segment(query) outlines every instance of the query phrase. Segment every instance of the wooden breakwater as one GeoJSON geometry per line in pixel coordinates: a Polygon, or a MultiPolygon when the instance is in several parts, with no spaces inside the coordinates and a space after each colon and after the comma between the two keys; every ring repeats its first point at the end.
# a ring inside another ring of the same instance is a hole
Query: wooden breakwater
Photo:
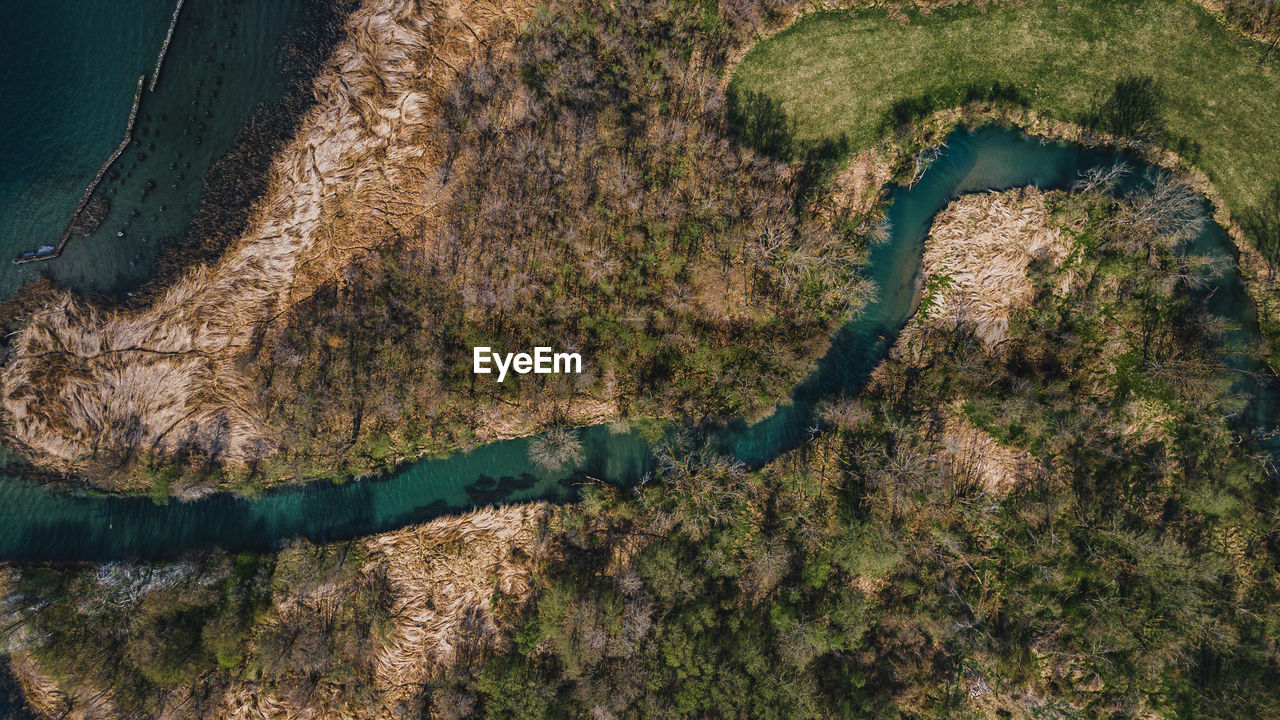
{"type": "Polygon", "coordinates": [[[152,73],[148,91],[154,92],[157,84],[163,62],[168,50],[183,6],[184,0],[177,0],[176,6],[172,15],[166,36],[159,53],[152,73]]]}
{"type": "Polygon", "coordinates": [[[106,160],[85,190],[60,238],[52,250],[43,253],[36,251],[25,253],[14,260],[14,264],[23,264],[36,261],[50,259],[60,256],[67,243],[80,216],[87,206],[94,192],[112,165],[127,148],[132,140],[132,135],[141,99],[146,75],[141,75],[138,79],[133,103],[122,141],[106,160]]]}

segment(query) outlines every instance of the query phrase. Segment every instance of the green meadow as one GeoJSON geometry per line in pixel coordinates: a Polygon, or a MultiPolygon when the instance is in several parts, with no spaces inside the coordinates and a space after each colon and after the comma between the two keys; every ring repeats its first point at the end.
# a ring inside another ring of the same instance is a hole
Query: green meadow
{"type": "Polygon", "coordinates": [[[1280,172],[1280,59],[1259,65],[1266,47],[1224,26],[1194,3],[1184,0],[1150,0],[1133,3],[1089,2],[1077,3],[1031,0],[1025,4],[981,7],[967,5],[892,18],[883,8],[812,14],[754,48],[735,71],[733,89],[761,93],[783,108],[800,142],[847,136],[854,148],[866,147],[901,122],[976,98],[1006,99],[1059,119],[1079,122],[1125,78],[1150,78],[1159,97],[1157,112],[1163,141],[1182,151],[1213,180],[1234,212],[1258,204],[1280,172]]]}

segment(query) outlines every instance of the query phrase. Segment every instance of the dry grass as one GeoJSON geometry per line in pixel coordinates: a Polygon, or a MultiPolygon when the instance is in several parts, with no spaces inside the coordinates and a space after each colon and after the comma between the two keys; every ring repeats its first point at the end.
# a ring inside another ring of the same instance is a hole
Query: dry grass
{"type": "Polygon", "coordinates": [[[370,0],[348,20],[346,36],[314,88],[319,99],[296,137],[274,161],[268,190],[244,235],[215,266],[194,268],[150,306],[140,310],[104,310],[64,292],[56,295],[32,317],[24,331],[14,339],[11,359],[0,373],[6,435],[40,463],[58,469],[84,469],[90,459],[142,451],[166,455],[187,449],[231,463],[245,463],[270,453],[276,441],[266,429],[250,383],[241,370],[241,358],[270,327],[290,301],[304,297],[319,283],[334,276],[362,246],[360,238],[410,225],[420,229],[429,224],[437,182],[423,168],[431,166],[432,147],[422,128],[429,127],[441,93],[470,54],[512,36],[531,5],[521,0],[461,3],[370,0]]]}
{"type": "Polygon", "coordinates": [[[545,400],[535,404],[522,403],[516,413],[509,407],[499,404],[477,405],[475,418],[476,432],[474,438],[475,442],[482,442],[528,436],[559,424],[575,427],[583,427],[607,422],[620,416],[616,387],[610,376],[606,376],[603,386],[604,398],[599,399],[583,395],[579,395],[562,401],[545,400]]]}
{"type": "Polygon", "coordinates": [[[819,216],[832,221],[856,217],[871,217],[885,194],[885,187],[893,178],[893,164],[886,148],[875,148],[854,155],[844,167],[831,178],[829,189],[816,201],[815,210],[819,216]]]}
{"type": "MultiPolygon", "coordinates": [[[[922,273],[927,285],[919,312],[903,331],[895,351],[910,352],[924,324],[932,324],[973,333],[990,353],[1000,354],[1004,342],[1009,339],[1009,320],[1015,310],[1029,305],[1035,295],[1026,271],[1033,259],[1044,258],[1058,265],[1066,256],[1067,248],[1060,231],[1049,223],[1043,193],[1033,187],[1009,191],[967,195],[949,205],[936,218],[925,244],[922,273]]],[[[1068,272],[1063,282],[1071,280],[1068,272]]]]}
{"type": "Polygon", "coordinates": [[[1126,403],[1124,410],[1127,421],[1122,430],[1125,434],[1136,438],[1143,443],[1165,443],[1173,441],[1170,429],[1177,421],[1176,417],[1165,404],[1150,398],[1137,398],[1126,403]]]}
{"type": "Polygon", "coordinates": [[[1218,0],[1191,0],[1202,7],[1227,27],[1236,31],[1240,32],[1253,39],[1263,43],[1270,44],[1275,40],[1274,35],[1261,31],[1256,27],[1248,26],[1239,22],[1233,22],[1229,16],[1229,10],[1228,3],[1218,0]]]}
{"type": "Polygon", "coordinates": [[[1006,495],[1022,480],[1040,471],[1040,464],[1026,451],[1000,443],[988,433],[976,427],[960,413],[953,408],[945,423],[942,441],[942,450],[953,470],[968,476],[987,493],[999,497],[1006,495]]]}
{"type": "MultiPolygon", "coordinates": [[[[373,661],[372,698],[354,699],[349,688],[320,684],[301,701],[296,695],[280,694],[274,686],[249,680],[234,681],[223,693],[218,717],[227,720],[283,720],[287,718],[403,718],[396,708],[420,707],[428,680],[440,678],[458,665],[471,663],[489,652],[506,650],[509,643],[509,619],[531,595],[533,570],[546,554],[539,530],[551,513],[548,505],[534,504],[481,510],[370,538],[364,542],[372,555],[363,573],[385,572],[392,589],[392,626],[373,661]]],[[[273,599],[278,610],[305,599],[288,592],[273,599]]],[[[342,603],[341,588],[319,588],[316,592],[338,592],[333,601],[342,603]]]]}
{"type": "Polygon", "coordinates": [[[38,713],[46,717],[64,720],[116,720],[121,716],[108,694],[83,688],[69,693],[60,687],[54,679],[45,673],[40,664],[26,652],[20,652],[10,656],[10,668],[19,682],[28,705],[38,713]]]}
{"type": "MultiPolygon", "coordinates": [[[[350,582],[358,585],[362,577],[385,574],[390,588],[390,627],[378,638],[367,683],[370,693],[351,693],[351,686],[321,681],[304,694],[277,687],[269,678],[243,673],[222,690],[213,718],[224,720],[346,719],[403,718],[403,707],[421,707],[427,683],[491,654],[509,649],[512,623],[532,594],[535,569],[549,558],[550,548],[541,529],[552,517],[552,507],[543,503],[484,509],[372,537],[363,541],[370,554],[367,562],[350,582]]],[[[29,703],[45,716],[82,720],[116,720],[121,717],[108,695],[80,685],[66,686],[48,674],[37,660],[24,652],[15,652],[9,660],[29,703]]],[[[335,607],[350,600],[351,584],[326,582],[302,588],[286,587],[274,593],[270,615],[285,615],[295,606],[311,604],[335,607]]],[[[202,706],[199,683],[179,686],[164,696],[157,718],[190,718],[191,708],[202,706]]],[[[11,580],[8,574],[0,574],[0,591],[11,580]]]]}
{"type": "MultiPolygon", "coordinates": [[[[305,705],[299,706],[275,696],[270,689],[251,681],[233,683],[224,694],[221,706],[217,715],[209,720],[284,720],[370,720],[393,717],[384,712],[374,716],[367,715],[369,709],[356,702],[341,689],[332,686],[321,684],[312,692],[305,705]]],[[[169,716],[173,720],[185,720],[188,716],[176,712],[169,716]]]]}
{"type": "Polygon", "coordinates": [[[444,519],[371,539],[368,544],[378,561],[385,564],[397,599],[392,612],[396,619],[392,637],[377,658],[377,687],[391,701],[412,699],[424,681],[457,664],[470,662],[483,654],[506,647],[505,619],[497,613],[493,601],[500,597],[516,606],[530,596],[532,572],[545,553],[537,528],[548,518],[549,506],[534,504],[481,510],[461,517],[444,519]]]}

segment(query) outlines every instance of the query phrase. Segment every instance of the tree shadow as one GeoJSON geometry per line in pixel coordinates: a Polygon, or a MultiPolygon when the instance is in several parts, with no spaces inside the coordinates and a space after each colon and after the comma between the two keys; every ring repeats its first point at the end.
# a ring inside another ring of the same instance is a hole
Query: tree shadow
{"type": "Polygon", "coordinates": [[[484,474],[474,483],[466,487],[465,491],[469,499],[477,506],[497,505],[502,503],[515,493],[535,487],[538,483],[538,477],[526,472],[515,476],[503,476],[496,478],[484,474]]]}
{"type": "Polygon", "coordinates": [[[848,156],[852,145],[846,134],[814,140],[798,139],[796,121],[787,114],[780,101],[760,92],[731,87],[726,96],[727,105],[726,118],[730,136],[759,153],[793,165],[796,169],[794,192],[794,198],[800,206],[819,189],[841,161],[848,156]]]}
{"type": "Polygon", "coordinates": [[[726,95],[726,115],[730,134],[743,144],[763,154],[785,161],[791,161],[795,145],[796,124],[794,119],[789,117],[783,108],[781,102],[761,92],[730,87],[726,95]]]}
{"type": "Polygon", "coordinates": [[[970,83],[960,86],[938,89],[910,97],[900,98],[891,105],[882,118],[879,130],[885,134],[922,119],[939,110],[981,102],[1011,104],[1024,107],[1032,105],[1030,99],[1023,90],[1015,85],[998,81],[986,83],[970,83]]]}
{"type": "Polygon", "coordinates": [[[1100,132],[1152,141],[1164,138],[1166,134],[1163,117],[1164,94],[1156,80],[1149,75],[1130,75],[1117,80],[1111,90],[1095,93],[1088,110],[1079,117],[1079,124],[1100,132]]]}
{"type": "Polygon", "coordinates": [[[1280,264],[1280,181],[1276,181],[1258,203],[1241,213],[1240,223],[1244,231],[1267,262],[1269,279],[1274,279],[1276,269],[1280,264]]]}

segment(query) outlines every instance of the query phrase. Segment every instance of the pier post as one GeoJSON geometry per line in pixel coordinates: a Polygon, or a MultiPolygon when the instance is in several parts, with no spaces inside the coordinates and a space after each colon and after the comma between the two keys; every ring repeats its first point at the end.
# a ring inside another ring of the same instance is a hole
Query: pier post
{"type": "Polygon", "coordinates": [[[152,73],[148,91],[154,92],[157,84],[163,62],[169,48],[184,1],[185,0],[177,0],[176,6],[173,12],[166,36],[159,53],[152,73]]]}

